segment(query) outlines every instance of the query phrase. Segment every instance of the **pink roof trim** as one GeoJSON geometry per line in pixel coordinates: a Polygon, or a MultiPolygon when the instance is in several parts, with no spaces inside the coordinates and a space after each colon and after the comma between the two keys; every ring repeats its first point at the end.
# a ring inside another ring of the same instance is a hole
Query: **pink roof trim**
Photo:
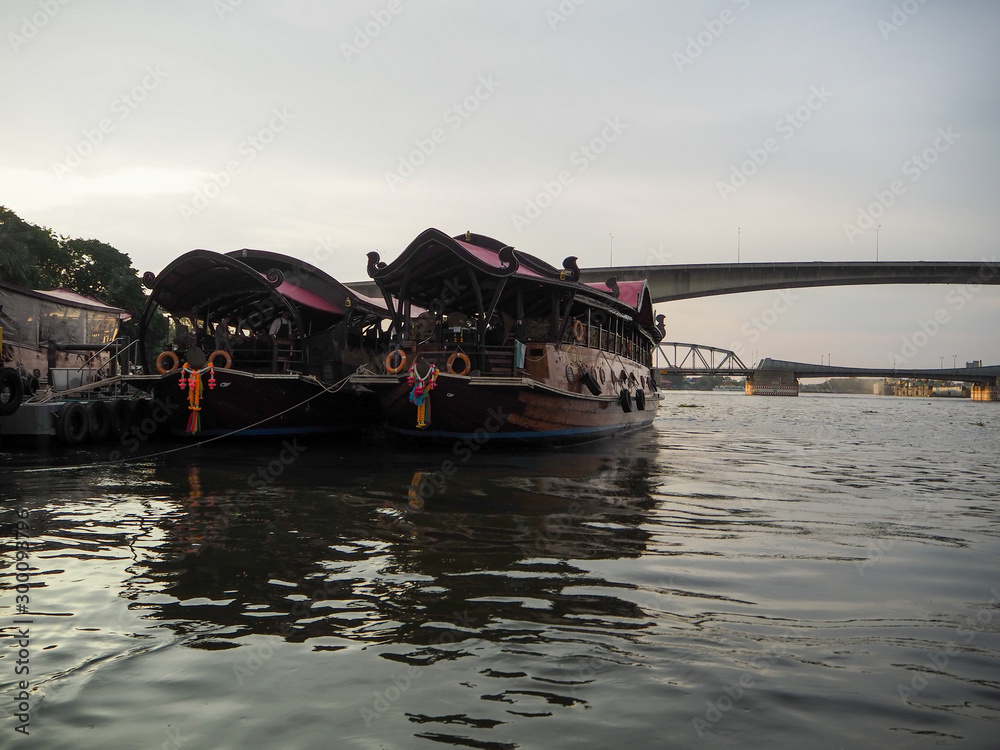
{"type": "Polygon", "coordinates": [[[276,289],[277,292],[300,304],[319,310],[342,315],[344,311],[319,295],[300,287],[287,282],[282,282],[276,289]]]}

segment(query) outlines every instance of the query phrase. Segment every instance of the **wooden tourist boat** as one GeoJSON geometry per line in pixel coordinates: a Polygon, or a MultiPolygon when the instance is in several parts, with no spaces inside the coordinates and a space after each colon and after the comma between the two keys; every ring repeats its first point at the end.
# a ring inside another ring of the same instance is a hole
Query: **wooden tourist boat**
{"type": "Polygon", "coordinates": [[[563,443],[588,441],[650,425],[661,399],[652,372],[652,352],[663,334],[662,321],[657,324],[645,281],[618,283],[613,277],[600,284],[581,284],[575,257],[566,258],[563,270],[488,237],[469,233],[455,238],[430,228],[417,237],[396,260],[386,266],[376,253],[369,253],[368,271],[382,292],[387,306],[393,308],[393,345],[375,372],[353,376],[353,380],[378,392],[384,417],[392,432],[413,437],[484,442],[488,440],[563,443]]]}
{"type": "Polygon", "coordinates": [[[381,302],[355,293],[319,269],[291,257],[265,251],[243,249],[226,255],[197,249],[175,259],[157,276],[146,274],[143,281],[152,291],[138,323],[144,374],[128,380],[171,406],[167,426],[174,435],[221,435],[272,436],[314,433],[354,433],[378,420],[378,404],[372,393],[346,379],[359,367],[381,361],[380,349],[388,338],[381,325],[390,315],[381,302]],[[169,340],[149,347],[154,317],[167,314],[174,328],[169,340]],[[160,349],[155,359],[147,352],[160,349]]]}

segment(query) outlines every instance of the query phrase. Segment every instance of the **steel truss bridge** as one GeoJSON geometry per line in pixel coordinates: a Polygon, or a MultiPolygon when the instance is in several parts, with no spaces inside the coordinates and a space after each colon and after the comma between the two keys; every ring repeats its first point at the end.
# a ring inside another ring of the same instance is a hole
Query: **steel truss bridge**
{"type": "Polygon", "coordinates": [[[664,374],[675,375],[709,375],[746,376],[752,374],[753,369],[746,366],[733,351],[720,348],[680,342],[661,342],[658,346],[659,353],[666,361],[666,366],[658,367],[664,374]]]}
{"type": "Polygon", "coordinates": [[[995,383],[1000,375],[1000,366],[947,368],[943,369],[918,369],[846,367],[793,362],[766,358],[760,361],[755,368],[749,367],[743,363],[735,352],[720,348],[680,342],[661,342],[658,347],[665,364],[655,368],[665,375],[751,376],[757,373],[785,373],[797,379],[807,378],[856,377],[918,379],[988,384],[995,383]]]}

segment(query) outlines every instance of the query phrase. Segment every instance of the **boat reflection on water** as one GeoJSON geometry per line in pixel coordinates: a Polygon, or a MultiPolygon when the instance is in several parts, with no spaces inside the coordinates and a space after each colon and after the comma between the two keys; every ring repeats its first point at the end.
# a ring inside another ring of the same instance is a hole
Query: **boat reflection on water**
{"type": "Polygon", "coordinates": [[[158,467],[156,479],[188,487],[175,512],[160,521],[165,540],[137,574],[146,592],[134,604],[179,633],[199,635],[189,645],[210,648],[234,647],[233,638],[251,634],[279,635],[293,642],[319,637],[379,642],[435,643],[445,630],[457,639],[510,636],[511,630],[531,632],[538,623],[580,626],[589,617],[635,618],[634,627],[644,627],[642,613],[633,603],[611,597],[563,593],[567,587],[601,583],[571,561],[638,557],[645,552],[649,533],[642,527],[652,505],[652,450],[635,438],[545,455],[483,453],[446,472],[448,456],[439,452],[384,454],[379,467],[366,469],[352,454],[329,455],[329,448],[306,449],[289,443],[208,461],[197,458],[158,467]]]}

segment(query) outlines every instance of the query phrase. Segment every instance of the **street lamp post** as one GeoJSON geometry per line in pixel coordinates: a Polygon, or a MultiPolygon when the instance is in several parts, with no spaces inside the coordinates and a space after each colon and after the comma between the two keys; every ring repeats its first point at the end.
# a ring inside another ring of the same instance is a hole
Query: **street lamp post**
{"type": "Polygon", "coordinates": [[[956,354],[954,355],[953,356],[953,369],[957,369],[957,354],[956,354]]]}
{"type": "Polygon", "coordinates": [[[882,225],[878,225],[876,231],[876,260],[878,263],[879,257],[879,231],[882,225]]]}

